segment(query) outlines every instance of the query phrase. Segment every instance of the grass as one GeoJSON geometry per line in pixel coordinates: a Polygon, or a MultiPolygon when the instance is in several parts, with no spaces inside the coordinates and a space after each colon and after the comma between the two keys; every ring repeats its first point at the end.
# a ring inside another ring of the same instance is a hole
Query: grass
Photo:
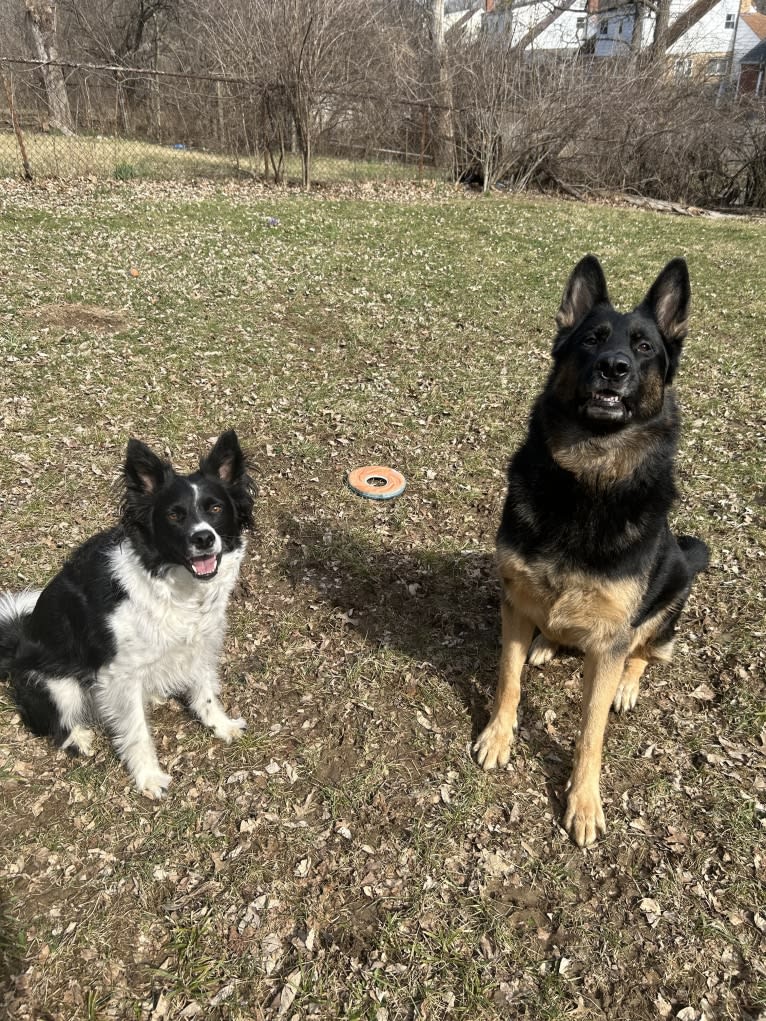
{"type": "Polygon", "coordinates": [[[12,1018],[356,1018],[383,1021],[404,1018],[755,1018],[764,1008],[764,621],[763,338],[766,298],[759,283],[765,224],[746,220],[686,219],[540,200],[483,199],[401,186],[354,199],[335,189],[313,196],[266,192],[251,184],[155,184],[135,179],[43,188],[0,186],[0,327],[2,334],[0,489],[4,548],[0,589],[44,584],[75,544],[115,519],[114,479],[129,435],[137,435],[189,471],[213,436],[234,426],[253,453],[259,487],[258,524],[233,610],[223,669],[223,702],[251,728],[240,746],[219,746],[172,704],[152,716],[161,761],[174,778],[167,800],[155,804],[135,795],[104,738],[93,761],[73,762],[25,732],[0,688],[0,983],[12,1018]],[[587,853],[575,848],[558,827],[579,709],[579,659],[568,655],[525,675],[520,739],[508,770],[486,776],[471,763],[467,749],[485,719],[498,657],[498,595],[490,560],[509,458],[546,372],[553,317],[567,273],[586,250],[600,255],[617,306],[638,302],[668,257],[689,258],[695,307],[678,386],[684,418],[675,527],[704,536],[714,554],[685,611],[674,664],[652,668],[636,711],[609,724],[602,786],[609,833],[587,853]],[[349,494],[343,473],[365,463],[388,463],[404,471],[409,489],[391,505],[372,505],[349,494]]]}
{"type": "MultiPolygon", "coordinates": [[[[26,132],[23,137],[28,162],[33,178],[39,181],[52,178],[65,179],[171,181],[181,179],[260,179],[264,172],[264,159],[247,153],[235,155],[194,148],[181,144],[159,144],[112,136],[90,135],[61,136],[54,133],[26,132]]],[[[436,177],[433,168],[416,162],[402,163],[318,155],[312,163],[312,179],[317,184],[345,182],[416,181],[436,177]]],[[[21,178],[23,169],[16,139],[12,132],[0,132],[0,178],[21,178]]],[[[292,184],[300,183],[302,172],[300,155],[287,153],[281,171],[283,180],[292,184]]],[[[267,178],[273,179],[270,169],[267,178]]]]}

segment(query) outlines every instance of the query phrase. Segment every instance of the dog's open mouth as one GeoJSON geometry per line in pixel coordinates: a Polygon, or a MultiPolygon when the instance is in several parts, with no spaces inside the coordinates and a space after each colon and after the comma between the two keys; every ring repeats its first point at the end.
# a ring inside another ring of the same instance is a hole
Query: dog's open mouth
{"type": "Polygon", "coordinates": [[[211,578],[217,573],[218,567],[218,557],[215,553],[207,556],[193,557],[189,561],[192,572],[196,577],[203,578],[211,578]]]}
{"type": "Polygon", "coordinates": [[[591,392],[585,404],[585,412],[589,417],[609,421],[623,420],[629,416],[629,410],[622,395],[614,391],[606,389],[591,392]]]}

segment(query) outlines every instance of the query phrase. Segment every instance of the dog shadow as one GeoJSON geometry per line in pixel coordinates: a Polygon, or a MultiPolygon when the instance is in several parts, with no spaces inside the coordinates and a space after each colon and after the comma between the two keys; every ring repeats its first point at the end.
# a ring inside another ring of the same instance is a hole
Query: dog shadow
{"type": "MultiPolygon", "coordinates": [[[[486,551],[444,552],[421,548],[415,551],[394,550],[337,528],[329,531],[284,515],[280,527],[287,539],[281,567],[295,588],[310,588],[312,596],[337,609],[364,639],[377,646],[393,647],[412,659],[414,664],[428,664],[458,694],[470,717],[472,744],[488,721],[488,709],[494,690],[500,653],[500,587],[493,556],[486,551]]],[[[522,681],[522,708],[531,720],[530,752],[552,760],[556,782],[565,776],[567,763],[561,763],[561,751],[550,739],[540,721],[545,708],[530,704],[522,681]]]]}
{"type": "Polygon", "coordinates": [[[475,736],[487,720],[486,707],[498,658],[499,587],[492,557],[485,552],[446,553],[423,550],[409,552],[385,548],[337,528],[330,532],[291,518],[282,518],[282,530],[289,537],[281,567],[295,587],[309,586],[324,602],[340,611],[354,628],[370,643],[398,649],[418,664],[429,664],[458,694],[471,715],[475,736]]]}

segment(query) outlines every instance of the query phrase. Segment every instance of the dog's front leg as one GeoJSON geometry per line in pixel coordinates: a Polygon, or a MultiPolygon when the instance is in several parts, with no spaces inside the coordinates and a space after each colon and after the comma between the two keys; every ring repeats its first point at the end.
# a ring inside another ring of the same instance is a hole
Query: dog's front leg
{"type": "Polygon", "coordinates": [[[172,778],[161,769],[146,719],[144,701],[144,686],[140,673],[110,670],[100,676],[94,690],[94,697],[100,717],[110,734],[117,754],[128,770],[137,789],[148,796],[158,799],[165,795],[172,778]]]}
{"type": "Polygon", "coordinates": [[[604,735],[610,707],[623,674],[626,653],[612,650],[605,654],[586,653],[584,665],[584,685],[582,723],[576,747],[572,774],[568,786],[568,795],[564,826],[580,847],[594,843],[599,833],[605,833],[605,822],[601,802],[599,786],[604,735]]]}
{"type": "Polygon", "coordinates": [[[227,715],[218,698],[219,684],[215,670],[209,667],[202,670],[187,692],[187,703],[190,711],[199,719],[202,724],[212,730],[217,737],[227,743],[242,737],[246,724],[242,718],[232,719],[227,715]]]}
{"type": "Polygon", "coordinates": [[[501,610],[502,616],[502,649],[498,685],[490,721],[477,739],[474,748],[478,763],[487,770],[508,764],[510,751],[517,726],[517,711],[520,698],[520,679],[527,653],[533,637],[535,624],[517,608],[511,606],[504,593],[501,610]]]}

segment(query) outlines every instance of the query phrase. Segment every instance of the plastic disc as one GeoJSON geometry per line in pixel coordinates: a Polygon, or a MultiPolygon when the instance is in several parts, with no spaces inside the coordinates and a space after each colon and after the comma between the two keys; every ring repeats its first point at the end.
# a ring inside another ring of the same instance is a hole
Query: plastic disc
{"type": "Polygon", "coordinates": [[[385,466],[367,466],[355,469],[349,473],[347,481],[352,491],[365,498],[376,500],[386,500],[394,498],[402,494],[407,486],[404,476],[400,472],[385,466]]]}

